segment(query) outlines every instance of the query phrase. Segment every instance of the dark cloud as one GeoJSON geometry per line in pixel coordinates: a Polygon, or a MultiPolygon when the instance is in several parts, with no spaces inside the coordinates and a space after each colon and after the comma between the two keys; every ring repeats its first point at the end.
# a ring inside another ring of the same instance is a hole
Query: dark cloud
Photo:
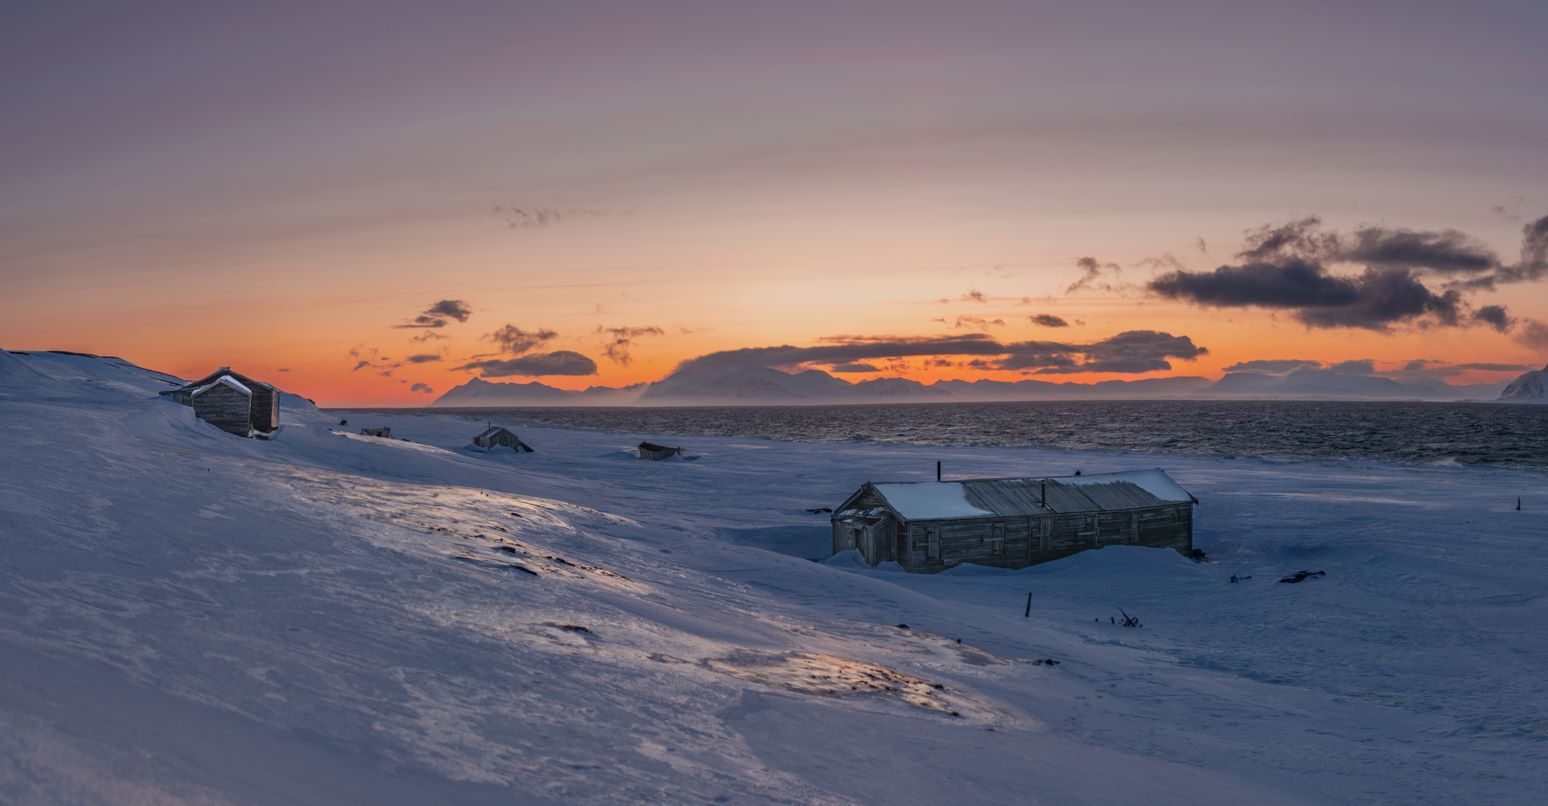
{"type": "Polygon", "coordinates": [[[1221,266],[1209,272],[1174,271],[1156,278],[1149,283],[1150,290],[1166,298],[1186,301],[1209,307],[1258,307],[1293,311],[1295,317],[1310,327],[1354,327],[1382,331],[1396,323],[1412,321],[1429,314],[1440,324],[1455,325],[1459,319],[1462,298],[1456,290],[1435,294],[1414,276],[1410,269],[1368,267],[1360,276],[1333,275],[1321,263],[1299,258],[1284,258],[1278,261],[1258,262],[1221,266]]]}
{"type": "Polygon", "coordinates": [[[424,333],[411,337],[411,341],[418,342],[425,342],[431,340],[439,340],[451,338],[449,336],[427,329],[424,333]]]}
{"type": "Polygon", "coordinates": [[[982,303],[988,302],[988,297],[982,292],[975,289],[965,293],[959,298],[963,301],[982,303]]]}
{"type": "Polygon", "coordinates": [[[1298,359],[1257,359],[1237,363],[1223,368],[1227,372],[1236,372],[1240,371],[1259,372],[1274,374],[1281,374],[1304,368],[1322,368],[1322,362],[1314,360],[1298,359]]]}
{"type": "Polygon", "coordinates": [[[621,365],[628,365],[632,360],[632,349],[637,341],[641,338],[666,335],[661,327],[651,326],[638,327],[634,326],[604,327],[599,326],[596,331],[605,337],[603,353],[607,358],[621,365]]]}
{"type": "Polygon", "coordinates": [[[360,359],[350,371],[357,371],[361,369],[371,367],[373,362],[365,359],[360,359]]]}
{"type": "Polygon", "coordinates": [[[411,385],[410,391],[418,393],[430,394],[434,394],[434,389],[425,383],[419,383],[417,382],[411,385]]]}
{"type": "Polygon", "coordinates": [[[521,355],[537,349],[558,336],[557,332],[543,327],[533,331],[525,331],[514,325],[508,324],[494,332],[486,335],[486,339],[492,341],[507,355],[521,355]]]}
{"type": "Polygon", "coordinates": [[[1538,320],[1525,320],[1515,333],[1515,339],[1520,343],[1529,347],[1548,350],[1548,325],[1538,320]]]}
{"type": "Polygon", "coordinates": [[[829,371],[835,373],[871,373],[878,372],[881,370],[872,364],[861,362],[849,362],[829,366],[829,371]]]}
{"type": "Polygon", "coordinates": [[[1513,321],[1505,307],[1498,305],[1488,305],[1476,309],[1472,315],[1472,319],[1485,324],[1500,332],[1508,332],[1513,325],[1513,321]]]}
{"type": "Polygon", "coordinates": [[[1039,374],[1102,372],[1132,374],[1171,369],[1170,358],[1191,360],[1208,353],[1206,349],[1195,345],[1189,337],[1154,331],[1127,331],[1104,340],[1088,344],[1034,341],[1006,345],[1008,354],[997,363],[1001,369],[1029,370],[1039,374]]]}
{"type": "Polygon", "coordinates": [[[1499,258],[1485,246],[1470,236],[1453,229],[1438,231],[1421,231],[1369,227],[1354,231],[1348,238],[1340,240],[1336,254],[1329,256],[1335,260],[1372,266],[1422,269],[1442,274],[1477,274],[1499,268],[1499,258]]]}
{"type": "Polygon", "coordinates": [[[809,365],[832,366],[875,361],[899,362],[910,357],[943,360],[948,357],[971,357],[963,366],[981,369],[1016,370],[1031,373],[1089,372],[1140,373],[1171,368],[1170,359],[1190,360],[1207,353],[1187,337],[1152,331],[1128,331],[1098,342],[1086,343],[1039,341],[1003,343],[983,333],[936,337],[883,337],[837,336],[823,339],[821,344],[803,347],[789,345],[733,350],[708,354],[681,363],[674,374],[681,375],[713,374],[751,366],[781,368],[809,365]]]}
{"type": "Polygon", "coordinates": [[[1243,249],[1236,256],[1246,262],[1256,262],[1293,257],[1319,259],[1337,246],[1337,237],[1320,233],[1321,219],[1315,216],[1309,216],[1304,218],[1277,225],[1266,225],[1247,232],[1243,249]]]}
{"type": "Polygon", "coordinates": [[[416,364],[435,362],[442,360],[442,356],[435,354],[417,354],[408,356],[405,360],[407,363],[416,364]]]}
{"type": "Polygon", "coordinates": [[[1116,286],[1103,280],[1104,275],[1116,276],[1121,273],[1121,267],[1114,263],[1100,263],[1095,257],[1086,256],[1076,259],[1076,265],[1082,272],[1081,276],[1065,289],[1067,294],[1089,289],[1110,292],[1118,290],[1116,286]]]}
{"type": "Polygon", "coordinates": [[[471,308],[464,302],[460,300],[440,300],[431,305],[409,322],[394,326],[400,328],[442,328],[447,326],[450,321],[465,322],[472,314],[471,308]]]}
{"type": "Polygon", "coordinates": [[[1061,317],[1050,314],[1037,314],[1029,317],[1029,321],[1039,326],[1060,328],[1069,326],[1069,323],[1061,317]]]}
{"type": "Polygon", "coordinates": [[[556,209],[543,207],[529,208],[496,205],[492,209],[492,213],[509,229],[517,230],[546,228],[563,222],[606,215],[605,211],[581,208],[556,209]]]}
{"type": "Polygon", "coordinates": [[[291,371],[291,369],[287,367],[276,368],[276,372],[287,373],[291,371]]]}
{"type": "Polygon", "coordinates": [[[538,353],[512,358],[474,361],[456,368],[460,371],[477,370],[482,377],[541,376],[585,376],[597,373],[597,365],[592,359],[576,352],[563,350],[547,353],[538,353]]]}
{"type": "Polygon", "coordinates": [[[1195,241],[1195,248],[1202,254],[1206,254],[1208,251],[1208,247],[1205,239],[1201,236],[1196,236],[1195,241]]]}

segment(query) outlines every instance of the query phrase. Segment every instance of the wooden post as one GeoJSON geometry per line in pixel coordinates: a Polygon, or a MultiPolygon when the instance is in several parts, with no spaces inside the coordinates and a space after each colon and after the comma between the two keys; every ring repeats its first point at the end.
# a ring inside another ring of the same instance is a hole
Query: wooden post
{"type": "Polygon", "coordinates": [[[1029,618],[1032,604],[1032,594],[1029,590],[1027,597],[1026,608],[1024,614],[1024,618],[1029,618]]]}
{"type": "Polygon", "coordinates": [[[936,479],[939,483],[942,479],[942,465],[941,461],[937,461],[936,466],[936,479]]]}

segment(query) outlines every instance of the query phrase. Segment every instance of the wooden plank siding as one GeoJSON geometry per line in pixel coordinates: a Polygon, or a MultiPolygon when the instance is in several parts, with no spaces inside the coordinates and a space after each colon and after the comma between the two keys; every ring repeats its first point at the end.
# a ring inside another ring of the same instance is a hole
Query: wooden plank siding
{"type": "MultiPolygon", "coordinates": [[[[1019,568],[1064,557],[1088,549],[1111,545],[1136,545],[1174,549],[1186,555],[1192,548],[1192,504],[1172,504],[1143,510],[1091,513],[1068,513],[1018,518],[993,518],[910,522],[901,526],[902,548],[886,559],[896,559],[907,571],[936,572],[964,563],[1009,568],[1019,568]]],[[[836,526],[835,549],[840,549],[836,526]]]]}
{"type": "Polygon", "coordinates": [[[192,407],[196,417],[230,433],[248,437],[251,430],[251,415],[252,403],[251,396],[223,383],[218,383],[192,398],[192,407]]]}

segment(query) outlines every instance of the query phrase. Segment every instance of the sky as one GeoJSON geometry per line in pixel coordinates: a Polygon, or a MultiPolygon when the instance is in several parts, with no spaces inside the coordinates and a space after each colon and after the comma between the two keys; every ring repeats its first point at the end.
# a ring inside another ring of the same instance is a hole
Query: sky
{"type": "Polygon", "coordinates": [[[1396,378],[1419,372],[1461,383],[1503,379],[1548,361],[1548,90],[1548,5],[1540,2],[1179,3],[111,3],[57,2],[8,9],[0,42],[0,347],[107,353],[190,378],[225,364],[332,405],[418,405],[472,377],[579,388],[653,381],[700,357],[821,368],[849,378],[1108,380],[1222,373],[1261,360],[1364,361],[1396,378]]]}

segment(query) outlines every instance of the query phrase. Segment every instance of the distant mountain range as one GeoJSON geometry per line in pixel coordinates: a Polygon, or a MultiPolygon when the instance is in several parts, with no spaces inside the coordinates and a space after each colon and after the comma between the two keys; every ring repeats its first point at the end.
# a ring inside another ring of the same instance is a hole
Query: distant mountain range
{"type": "MultiPolygon", "coordinates": [[[[617,388],[598,386],[571,392],[538,382],[504,383],[473,379],[445,393],[430,405],[434,407],[579,406],[795,405],[909,402],[979,402],[1099,399],[1295,399],[1322,400],[1490,400],[1500,396],[1503,384],[1451,385],[1436,381],[1399,381],[1379,376],[1309,366],[1286,373],[1248,371],[1232,372],[1219,379],[1184,377],[1086,383],[1041,381],[944,380],[926,384],[899,377],[850,382],[816,369],[790,373],[766,367],[739,366],[728,368],[691,367],[652,383],[617,388]]],[[[1539,377],[1536,386],[1518,392],[1518,396],[1542,395],[1544,379],[1539,377]]],[[[1530,376],[1541,376],[1545,373],[1529,373],[1511,385],[1521,384],[1530,376]]]]}
{"type": "Polygon", "coordinates": [[[1505,386],[1500,395],[1499,400],[1507,402],[1548,402],[1548,365],[1541,370],[1528,371],[1505,386]]]}

